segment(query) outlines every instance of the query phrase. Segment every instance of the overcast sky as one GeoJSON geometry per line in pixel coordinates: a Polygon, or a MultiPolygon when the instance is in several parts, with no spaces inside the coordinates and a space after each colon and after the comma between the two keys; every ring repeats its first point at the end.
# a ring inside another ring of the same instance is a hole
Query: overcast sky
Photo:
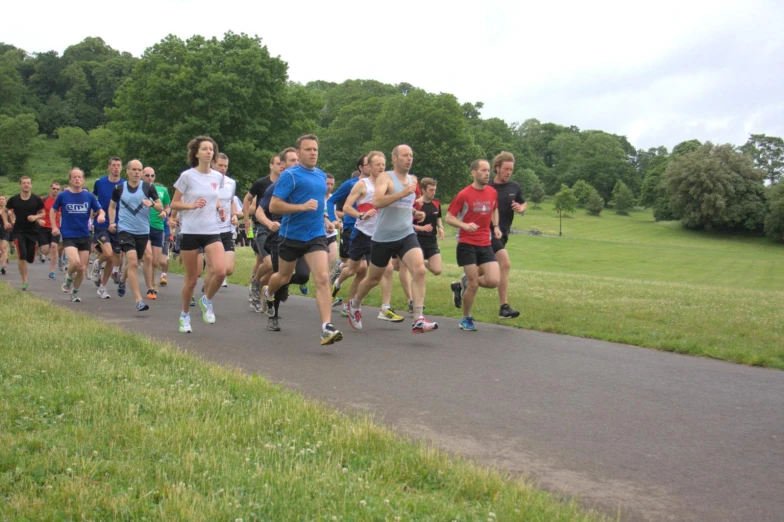
{"type": "Polygon", "coordinates": [[[101,36],[111,47],[137,56],[170,33],[186,39],[195,34],[220,37],[228,30],[260,36],[272,54],[288,62],[290,79],[304,83],[313,80],[373,79],[392,84],[406,82],[429,91],[453,93],[462,102],[484,102],[483,118],[498,117],[512,123],[532,119],[626,135],[635,147],[672,146],[688,138],[741,145],[752,132],[784,137],[784,1],[609,0],[529,2],[486,0],[462,7],[460,3],[400,0],[393,3],[358,1],[319,1],[267,2],[183,0],[140,0],[130,3],[111,3],[104,0],[77,0],[67,3],[42,0],[32,5],[17,1],[3,7],[5,22],[0,39],[30,52],[61,51],[89,36],[101,36]]]}

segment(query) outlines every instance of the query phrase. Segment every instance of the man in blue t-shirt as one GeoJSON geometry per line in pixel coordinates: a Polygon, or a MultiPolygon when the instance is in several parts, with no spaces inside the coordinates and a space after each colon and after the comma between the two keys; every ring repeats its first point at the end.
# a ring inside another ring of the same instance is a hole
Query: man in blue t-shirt
{"type": "MultiPolygon", "coordinates": [[[[105,286],[112,274],[117,272],[120,266],[121,258],[121,251],[118,234],[110,232],[108,220],[98,224],[96,219],[94,223],[94,241],[99,257],[92,265],[88,275],[99,288],[105,290],[105,286]],[[101,277],[101,266],[105,263],[103,275],[101,277]]],[[[112,157],[108,163],[109,174],[95,181],[93,191],[102,209],[108,209],[114,188],[125,181],[121,180],[122,160],[118,157],[112,157]]],[[[119,283],[119,276],[115,276],[115,283],[119,283]]]]}
{"type": "Polygon", "coordinates": [[[316,299],[321,321],[321,345],[329,345],[342,340],[342,333],[335,328],[330,321],[331,313],[331,298],[327,271],[328,251],[326,232],[334,230],[332,223],[326,221],[324,214],[326,191],[326,174],[316,167],[318,156],[318,138],[313,135],[306,135],[297,139],[295,148],[299,157],[299,164],[284,171],[276,182],[270,205],[270,212],[283,215],[279,232],[281,241],[278,247],[279,270],[271,276],[269,284],[262,289],[263,310],[269,314],[270,306],[274,306],[273,296],[281,286],[289,283],[299,258],[304,258],[316,282],[316,299]]]}
{"type": "Polygon", "coordinates": [[[65,255],[68,259],[68,269],[65,282],[62,286],[63,292],[71,292],[71,302],[82,302],[77,292],[84,277],[86,267],[89,263],[90,245],[89,223],[92,214],[96,214],[96,223],[101,224],[105,222],[105,214],[95,196],[83,188],[84,182],[84,173],[78,168],[73,168],[69,173],[69,188],[58,195],[50,210],[50,219],[56,217],[58,210],[61,216],[58,230],[56,219],[51,219],[53,235],[61,235],[63,242],[65,255]]]}

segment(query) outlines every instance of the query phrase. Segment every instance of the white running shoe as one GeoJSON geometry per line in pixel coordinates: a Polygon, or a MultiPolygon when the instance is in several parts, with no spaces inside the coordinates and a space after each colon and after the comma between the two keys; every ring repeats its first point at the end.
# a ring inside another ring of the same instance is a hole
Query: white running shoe
{"type": "Polygon", "coordinates": [[[98,297],[102,299],[110,299],[110,295],[104,286],[99,286],[97,292],[98,297]]]}

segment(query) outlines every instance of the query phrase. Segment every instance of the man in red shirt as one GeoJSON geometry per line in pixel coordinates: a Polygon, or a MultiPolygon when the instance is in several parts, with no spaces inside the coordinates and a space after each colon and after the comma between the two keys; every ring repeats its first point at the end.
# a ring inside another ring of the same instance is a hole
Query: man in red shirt
{"type": "MultiPolygon", "coordinates": [[[[49,255],[50,259],[50,269],[49,278],[53,280],[56,279],[55,272],[55,267],[58,261],[62,264],[61,258],[58,250],[61,239],[59,235],[53,235],[52,232],[53,227],[50,218],[50,211],[62,188],[59,183],[53,182],[50,186],[50,193],[43,198],[45,213],[43,218],[38,221],[39,229],[39,233],[38,244],[41,256],[41,261],[44,262],[44,256],[49,255]]],[[[55,228],[59,228],[60,224],[60,212],[55,213],[57,222],[55,228]]]]}
{"type": "Polygon", "coordinates": [[[465,274],[460,282],[453,282],[450,287],[454,293],[453,301],[456,307],[462,307],[464,316],[459,325],[461,329],[468,331],[477,331],[471,313],[473,303],[478,287],[493,288],[498,287],[500,276],[499,265],[492,248],[492,237],[500,239],[501,231],[492,223],[498,223],[497,191],[488,185],[490,178],[490,166],[487,160],[475,160],[471,165],[471,172],[474,182],[461,191],[451,202],[446,217],[447,223],[459,229],[457,249],[457,263],[464,268],[465,274]]]}

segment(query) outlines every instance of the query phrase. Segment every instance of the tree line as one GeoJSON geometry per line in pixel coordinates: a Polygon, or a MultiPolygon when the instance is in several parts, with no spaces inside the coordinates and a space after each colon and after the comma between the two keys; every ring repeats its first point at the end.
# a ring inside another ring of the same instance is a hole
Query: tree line
{"type": "Polygon", "coordinates": [[[157,169],[160,181],[170,186],[185,167],[185,144],[193,135],[210,134],[231,159],[231,171],[242,190],[266,172],[270,157],[305,133],[316,133],[321,141],[320,166],[339,181],[349,178],[358,155],[372,149],[390,151],[397,143],[409,143],[415,152],[414,173],[438,179],[441,197],[448,200],[470,181],[468,165],[475,158],[491,158],[504,149],[517,157],[514,179],[522,185],[524,196],[535,204],[548,195],[555,196],[558,209],[570,213],[581,207],[598,216],[607,207],[624,214],[636,206],[651,207],[657,220],[679,219],[685,227],[712,230],[741,230],[765,234],[780,242],[784,234],[784,191],[779,185],[784,167],[783,139],[754,133],[743,146],[686,141],[669,150],[664,146],[638,150],[624,136],[530,119],[521,123],[481,117],[482,102],[461,103],[450,93],[431,93],[407,83],[393,85],[371,80],[349,80],[339,83],[316,81],[303,85],[288,80],[288,65],[282,58],[271,56],[260,38],[229,32],[221,39],[196,36],[186,40],[170,35],[147,49],[139,59],[110,47],[100,38],[90,37],[66,49],[61,56],[56,52],[32,53],[0,42],[0,175],[18,176],[27,173],[31,143],[40,134],[57,137],[62,154],[89,173],[102,172],[109,156],[139,157],[157,169]]]}

